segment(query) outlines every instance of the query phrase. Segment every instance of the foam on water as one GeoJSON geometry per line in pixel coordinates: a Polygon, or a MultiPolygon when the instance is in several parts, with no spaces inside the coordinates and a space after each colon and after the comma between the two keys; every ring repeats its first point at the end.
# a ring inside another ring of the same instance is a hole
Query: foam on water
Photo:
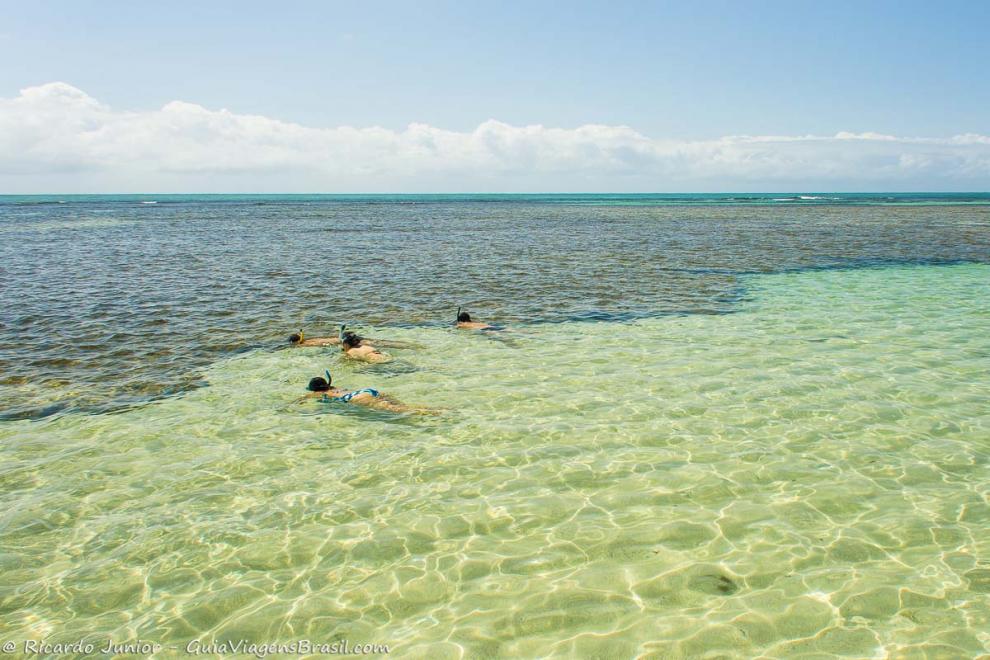
{"type": "Polygon", "coordinates": [[[793,657],[803,653],[967,657],[990,651],[990,399],[989,266],[964,265],[810,272],[746,277],[752,299],[736,314],[665,317],[627,323],[565,323],[517,328],[493,337],[444,329],[378,329],[369,334],[420,342],[424,350],[393,351],[398,361],[373,367],[347,363],[328,349],[256,351],[219,362],[203,376],[210,386],[111,415],[75,415],[0,423],[0,637],[12,638],[152,640],[184,647],[187,639],[312,640],[391,643],[393,652],[412,657],[703,655],[793,657]],[[374,386],[407,402],[447,409],[441,417],[404,417],[298,400],[306,381],[329,366],[341,387],[374,386]]]}

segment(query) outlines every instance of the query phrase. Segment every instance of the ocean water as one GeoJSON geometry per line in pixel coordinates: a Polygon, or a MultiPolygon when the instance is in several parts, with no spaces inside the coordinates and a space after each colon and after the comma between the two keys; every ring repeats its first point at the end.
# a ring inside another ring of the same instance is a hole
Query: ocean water
{"type": "Polygon", "coordinates": [[[151,641],[173,656],[191,640],[311,641],[389,644],[398,657],[974,657],[990,652],[990,206],[944,200],[811,203],[518,199],[109,199],[51,200],[0,200],[3,297],[0,355],[0,639],[151,641]],[[311,335],[339,320],[358,324],[369,334],[417,343],[384,365],[355,365],[331,349],[286,349],[283,336],[302,324],[311,335]],[[441,409],[438,416],[401,416],[299,399],[307,380],[328,368],[342,387],[375,387],[408,403],[441,409]],[[456,332],[448,324],[457,305],[510,326],[501,333],[456,332]]]}
{"type": "Polygon", "coordinates": [[[67,412],[106,413],[203,386],[202,370],[229,356],[282,346],[288,333],[301,327],[311,334],[329,331],[339,323],[443,328],[462,304],[480,316],[515,325],[604,320],[617,322],[674,314],[734,313],[747,290],[740,279],[749,274],[886,265],[990,262],[990,194],[775,195],[736,196],[560,195],[480,196],[0,196],[0,419],[34,419],[67,412]]]}

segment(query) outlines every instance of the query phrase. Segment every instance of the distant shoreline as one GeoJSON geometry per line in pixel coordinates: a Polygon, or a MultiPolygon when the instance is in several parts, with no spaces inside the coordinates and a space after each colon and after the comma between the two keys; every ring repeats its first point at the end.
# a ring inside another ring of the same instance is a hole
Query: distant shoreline
{"type": "Polygon", "coordinates": [[[882,192],[860,193],[838,192],[762,193],[729,193],[367,193],[321,193],[311,194],[289,193],[190,193],[63,194],[59,193],[0,195],[0,206],[46,204],[127,203],[160,204],[205,203],[382,203],[527,203],[603,205],[777,205],[812,206],[839,205],[990,205],[990,192],[918,192],[902,193],[882,192]]]}

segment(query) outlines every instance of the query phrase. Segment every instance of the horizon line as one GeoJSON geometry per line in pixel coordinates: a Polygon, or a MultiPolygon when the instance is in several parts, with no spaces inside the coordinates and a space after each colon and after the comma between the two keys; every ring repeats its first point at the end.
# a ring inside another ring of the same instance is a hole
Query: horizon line
{"type": "Polygon", "coordinates": [[[728,190],[719,192],[706,191],[646,192],[612,192],[608,191],[580,192],[545,191],[537,192],[495,191],[453,192],[291,192],[92,192],[50,192],[10,193],[0,192],[0,197],[53,196],[125,196],[145,195],[168,196],[191,195],[230,195],[253,196],[280,195],[360,196],[381,196],[398,195],[419,196],[442,195],[603,195],[787,195],[804,194],[863,195],[916,195],[920,194],[943,195],[990,195],[990,190],[974,190],[952,191],[924,190],[897,191],[881,190],[859,191],[839,190],[735,191],[728,190]]]}

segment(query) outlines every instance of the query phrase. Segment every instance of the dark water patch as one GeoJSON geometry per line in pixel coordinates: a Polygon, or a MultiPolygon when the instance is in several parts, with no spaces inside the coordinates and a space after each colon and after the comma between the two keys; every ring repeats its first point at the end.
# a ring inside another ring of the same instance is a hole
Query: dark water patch
{"type": "Polygon", "coordinates": [[[69,403],[65,401],[60,401],[52,404],[40,406],[15,406],[0,412],[0,421],[26,421],[39,420],[54,416],[67,410],[70,408],[69,403]]]}

